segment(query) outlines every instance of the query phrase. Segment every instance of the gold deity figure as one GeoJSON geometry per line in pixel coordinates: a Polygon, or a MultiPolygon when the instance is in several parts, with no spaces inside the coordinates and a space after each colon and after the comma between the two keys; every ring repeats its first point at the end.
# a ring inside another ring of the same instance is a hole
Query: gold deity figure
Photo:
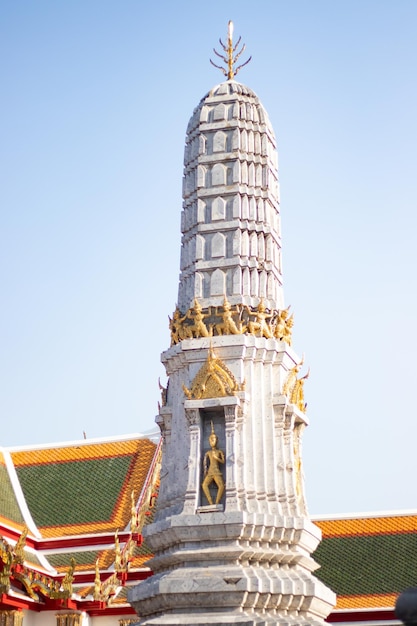
{"type": "Polygon", "coordinates": [[[180,341],[184,339],[192,338],[192,333],[190,329],[184,324],[185,319],[187,318],[187,314],[182,317],[180,311],[177,306],[171,319],[168,315],[169,319],[169,326],[171,333],[171,346],[176,344],[180,341]]]}
{"type": "Polygon", "coordinates": [[[282,340],[286,332],[286,326],[288,321],[289,313],[289,307],[281,311],[277,314],[276,324],[274,330],[274,336],[278,339],[282,340]]]}
{"type": "Polygon", "coordinates": [[[292,341],[292,328],[294,324],[293,314],[292,316],[287,319],[286,322],[284,332],[282,339],[289,345],[291,345],[292,341]]]}
{"type": "MultiPolygon", "coordinates": [[[[249,321],[248,325],[248,329],[250,334],[255,334],[255,336],[258,332],[260,337],[271,338],[273,335],[271,329],[266,320],[272,318],[272,314],[265,313],[266,309],[262,298],[258,305],[256,313],[256,321],[249,321]]],[[[250,307],[246,307],[250,316],[252,313],[249,308],[250,307]]]]}
{"type": "Polygon", "coordinates": [[[186,317],[192,319],[193,323],[190,327],[193,336],[197,338],[201,337],[205,337],[212,336],[212,329],[208,330],[203,319],[209,315],[202,312],[202,308],[200,304],[197,299],[194,299],[194,308],[187,310],[186,317]]]}
{"type": "Polygon", "coordinates": [[[219,335],[236,334],[242,334],[243,330],[242,324],[237,325],[233,319],[230,304],[225,295],[224,300],[222,318],[222,322],[216,325],[216,330],[219,335]]]}
{"type": "Polygon", "coordinates": [[[224,452],[218,449],[218,438],[214,431],[213,422],[211,422],[211,432],[209,436],[209,441],[211,449],[205,453],[203,465],[204,467],[204,479],[202,485],[203,491],[210,505],[213,505],[213,501],[209,489],[212,482],[215,482],[218,490],[215,505],[219,504],[223,495],[225,487],[223,478],[219,464],[225,464],[225,459],[224,452]]]}

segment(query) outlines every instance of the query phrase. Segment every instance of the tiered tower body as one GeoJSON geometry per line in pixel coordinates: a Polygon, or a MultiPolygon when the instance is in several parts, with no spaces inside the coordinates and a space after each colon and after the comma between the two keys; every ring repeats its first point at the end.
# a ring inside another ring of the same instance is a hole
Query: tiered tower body
{"type": "Polygon", "coordinates": [[[134,588],[129,599],[139,614],[141,625],[208,624],[322,624],[335,602],[334,594],[312,575],[317,566],[311,556],[320,540],[320,531],[307,517],[301,462],[301,434],[307,422],[303,394],[304,379],[298,376],[301,364],[291,347],[292,318],[283,305],[277,162],[275,139],[269,119],[257,96],[245,86],[230,79],[211,90],[194,111],[187,130],[184,167],[181,270],[177,308],[171,321],[171,346],[162,356],[169,380],[157,420],[163,436],[163,456],[158,507],[154,523],[146,528],[146,541],[155,554],[150,563],[154,575],[134,588]],[[216,452],[221,475],[211,480],[209,500],[202,486],[209,461],[206,451],[216,452]],[[208,436],[215,431],[215,442],[208,436]]]}
{"type": "Polygon", "coordinates": [[[186,311],[197,297],[203,306],[222,305],[225,293],[231,303],[258,304],[260,298],[266,299],[266,304],[274,308],[283,306],[279,212],[279,195],[276,145],[273,131],[265,110],[254,93],[245,86],[233,81],[227,81],[211,91],[195,110],[188,125],[184,161],[181,268],[178,304],[180,310],[186,311]]]}

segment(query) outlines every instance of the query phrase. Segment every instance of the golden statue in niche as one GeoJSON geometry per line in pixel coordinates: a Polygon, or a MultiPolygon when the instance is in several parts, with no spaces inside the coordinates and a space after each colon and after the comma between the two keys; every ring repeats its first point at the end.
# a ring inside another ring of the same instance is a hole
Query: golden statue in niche
{"type": "Polygon", "coordinates": [[[218,449],[218,438],[214,431],[213,422],[211,422],[211,432],[209,436],[210,450],[206,452],[203,463],[204,471],[204,479],[202,484],[202,488],[209,504],[213,506],[213,501],[209,489],[212,482],[215,482],[218,490],[215,505],[219,504],[223,495],[225,487],[224,482],[219,463],[224,464],[225,460],[224,452],[218,449]]]}

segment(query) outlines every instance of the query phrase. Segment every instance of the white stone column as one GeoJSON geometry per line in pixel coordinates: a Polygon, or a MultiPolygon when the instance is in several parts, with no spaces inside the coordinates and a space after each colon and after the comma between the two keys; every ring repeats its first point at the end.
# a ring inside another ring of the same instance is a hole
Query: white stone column
{"type": "Polygon", "coordinates": [[[185,414],[187,419],[190,442],[190,449],[188,461],[188,482],[184,500],[183,514],[194,514],[199,504],[200,480],[201,444],[201,422],[199,408],[191,408],[185,407],[185,414]]]}

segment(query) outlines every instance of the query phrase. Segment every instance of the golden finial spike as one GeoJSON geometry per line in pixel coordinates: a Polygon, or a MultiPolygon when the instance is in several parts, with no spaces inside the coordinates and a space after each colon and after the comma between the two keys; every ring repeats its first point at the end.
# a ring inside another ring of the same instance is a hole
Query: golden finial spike
{"type": "Polygon", "coordinates": [[[228,80],[232,80],[234,76],[233,65],[233,22],[230,20],[228,23],[228,80]]]}
{"type": "Polygon", "coordinates": [[[237,43],[233,46],[233,32],[234,26],[232,21],[228,21],[228,33],[227,46],[223,44],[222,40],[219,39],[220,44],[227,56],[222,55],[213,48],[214,53],[227,65],[227,70],[223,67],[216,64],[210,58],[210,63],[215,67],[221,70],[228,80],[233,80],[234,76],[236,76],[239,70],[250,62],[251,56],[246,62],[235,68],[236,61],[244,51],[246,46],[243,44],[240,50],[236,52],[239,46],[242,37],[238,37],[237,43]]]}

